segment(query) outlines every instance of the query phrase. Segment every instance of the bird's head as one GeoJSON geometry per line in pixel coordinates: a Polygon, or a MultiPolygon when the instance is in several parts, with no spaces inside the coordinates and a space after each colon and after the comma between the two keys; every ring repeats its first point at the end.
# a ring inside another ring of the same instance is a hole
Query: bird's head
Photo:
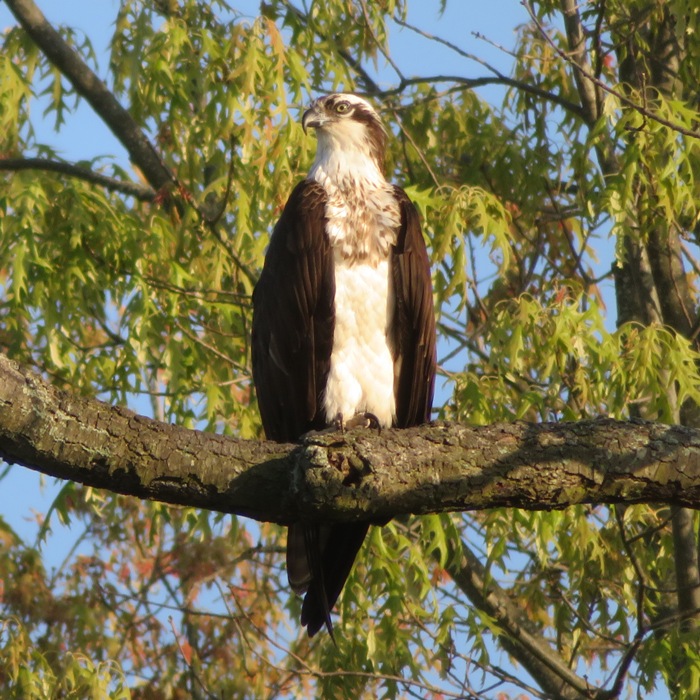
{"type": "Polygon", "coordinates": [[[344,153],[345,155],[369,157],[376,165],[379,171],[383,171],[387,135],[378,114],[367,100],[353,94],[335,93],[316,99],[304,113],[302,117],[302,126],[305,132],[310,128],[315,128],[318,140],[318,152],[317,159],[328,157],[333,153],[344,153]]]}

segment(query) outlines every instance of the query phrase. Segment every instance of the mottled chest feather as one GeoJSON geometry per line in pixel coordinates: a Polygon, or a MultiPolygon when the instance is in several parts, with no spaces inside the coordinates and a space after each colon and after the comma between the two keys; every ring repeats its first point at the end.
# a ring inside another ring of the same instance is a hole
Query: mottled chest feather
{"type": "Polygon", "coordinates": [[[400,222],[399,208],[389,187],[377,189],[364,187],[358,182],[358,187],[346,192],[330,188],[326,205],[327,231],[337,256],[349,262],[364,262],[375,264],[388,257],[390,246],[396,242],[396,232],[400,222]]]}
{"type": "Polygon", "coordinates": [[[333,169],[332,163],[316,163],[309,176],[323,187],[327,196],[325,211],[327,222],[326,229],[336,256],[350,264],[359,262],[374,265],[388,258],[390,248],[396,241],[396,235],[400,222],[400,209],[392,188],[379,173],[372,169],[362,167],[338,169],[333,169]]]}

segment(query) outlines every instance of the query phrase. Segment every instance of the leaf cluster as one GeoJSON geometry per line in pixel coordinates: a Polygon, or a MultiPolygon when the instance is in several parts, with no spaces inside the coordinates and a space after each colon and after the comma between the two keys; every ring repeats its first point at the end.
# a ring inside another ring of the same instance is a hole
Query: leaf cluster
{"type": "MultiPolygon", "coordinates": [[[[675,234],[689,301],[697,303],[698,167],[697,12],[689,0],[668,3],[681,56],[671,93],[634,79],[651,71],[666,10],[645,0],[585,3],[578,11],[587,39],[585,60],[574,66],[559,3],[537,2],[532,20],[519,28],[508,76],[483,61],[471,61],[484,75],[406,77],[391,52],[393,31],[409,26],[409,2],[266,2],[255,19],[224,2],[122,0],[101,77],[141,129],[173,179],[167,188],[155,188],[140,167],[99,147],[90,161],[71,165],[37,135],[37,110],[60,129],[84,100],[20,28],[5,33],[0,54],[0,152],[4,158],[42,158],[116,179],[116,187],[42,168],[0,171],[0,351],[41,370],[64,388],[96,395],[182,425],[253,438],[261,434],[249,372],[250,298],[271,230],[288,193],[310,163],[313,146],[300,129],[298,111],[311,95],[337,89],[363,91],[375,99],[392,134],[387,170],[419,206],[432,258],[440,338],[440,415],[477,423],[524,418],[535,421],[642,415],[674,423],[681,406],[700,402],[697,343],[667,322],[615,317],[615,310],[640,290],[620,283],[620,271],[660,227],[675,234]],[[581,69],[603,83],[593,116],[581,96],[581,69]],[[142,185],[145,197],[135,198],[126,184],[142,185]]],[[[692,697],[700,672],[692,634],[677,614],[675,553],[670,510],[651,506],[578,508],[550,513],[508,511],[403,519],[374,530],[339,602],[338,643],[297,635],[299,601],[286,590],[281,530],[196,511],[138,502],[69,485],[62,488],[40,529],[48,544],[24,541],[1,520],[0,591],[0,678],[16,697],[231,697],[493,697],[495,692],[547,695],[547,680],[534,666],[514,673],[500,650],[523,664],[522,650],[510,643],[512,623],[538,638],[555,666],[586,678],[587,686],[637,688],[641,694],[664,682],[679,697],[692,697]],[[60,562],[48,563],[48,551],[68,527],[75,544],[60,562]],[[501,618],[482,600],[491,596],[508,615],[501,618]],[[687,650],[680,672],[677,649],[687,650]]],[[[95,71],[100,67],[89,39],[63,29],[62,36],[95,71]]]]}

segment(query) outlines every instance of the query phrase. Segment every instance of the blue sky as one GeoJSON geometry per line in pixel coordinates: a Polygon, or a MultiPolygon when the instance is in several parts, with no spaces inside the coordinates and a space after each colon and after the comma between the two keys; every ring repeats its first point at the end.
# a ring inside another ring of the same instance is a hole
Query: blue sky
{"type": "MultiPolygon", "coordinates": [[[[513,59],[497,47],[513,48],[515,37],[514,28],[527,20],[527,14],[518,0],[495,0],[487,5],[469,0],[454,0],[448,3],[445,13],[439,16],[439,3],[435,0],[423,0],[410,3],[409,22],[439,36],[484,59],[508,74],[513,59]],[[475,33],[483,35],[486,39],[476,38],[475,33]]],[[[89,106],[81,104],[56,134],[50,121],[44,121],[39,116],[43,109],[39,98],[33,111],[38,140],[50,143],[60,151],[64,158],[75,160],[90,159],[100,155],[117,156],[128,166],[126,152],[100,120],[94,118],[89,106]]],[[[108,49],[119,4],[114,0],[72,0],[65,2],[38,0],[38,5],[49,21],[69,26],[89,37],[98,58],[98,75],[105,78],[108,65],[108,49]]],[[[416,34],[406,29],[396,28],[391,34],[392,56],[405,75],[449,74],[476,77],[487,73],[484,69],[447,48],[418,38],[416,34]]],[[[260,0],[234,0],[232,4],[244,14],[254,19],[260,0]]],[[[0,30],[16,24],[5,4],[0,4],[0,30]]],[[[388,86],[393,84],[396,77],[392,70],[379,68],[379,83],[388,86]]],[[[502,94],[502,87],[486,87],[479,92],[486,99],[502,94]]]]}

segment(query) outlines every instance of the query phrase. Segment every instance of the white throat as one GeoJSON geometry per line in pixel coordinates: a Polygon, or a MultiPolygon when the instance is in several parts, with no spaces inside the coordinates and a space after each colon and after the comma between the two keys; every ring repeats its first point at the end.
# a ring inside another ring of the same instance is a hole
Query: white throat
{"type": "Polygon", "coordinates": [[[324,185],[328,183],[343,189],[355,187],[358,182],[364,182],[365,186],[378,187],[387,184],[379,166],[371,156],[364,128],[355,122],[351,122],[339,133],[329,133],[319,129],[317,133],[318,140],[316,156],[308,177],[324,185]]]}

